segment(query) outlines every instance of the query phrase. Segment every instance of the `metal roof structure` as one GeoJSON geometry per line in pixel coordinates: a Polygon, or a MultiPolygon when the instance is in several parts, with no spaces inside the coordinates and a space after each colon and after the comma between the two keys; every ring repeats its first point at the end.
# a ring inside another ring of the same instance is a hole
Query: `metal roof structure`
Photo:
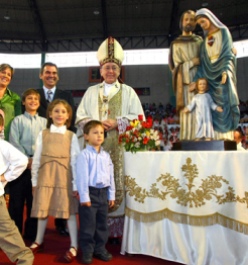
{"type": "MultiPolygon", "coordinates": [[[[102,41],[109,36],[115,37],[125,49],[167,48],[172,40],[180,34],[179,25],[179,20],[182,13],[189,9],[195,10],[205,7],[211,10],[222,22],[228,26],[232,34],[234,40],[248,39],[248,0],[0,0],[0,53],[34,53],[84,51],[92,51],[97,50],[102,41]]],[[[196,33],[201,35],[201,29],[197,28],[196,33]]]]}

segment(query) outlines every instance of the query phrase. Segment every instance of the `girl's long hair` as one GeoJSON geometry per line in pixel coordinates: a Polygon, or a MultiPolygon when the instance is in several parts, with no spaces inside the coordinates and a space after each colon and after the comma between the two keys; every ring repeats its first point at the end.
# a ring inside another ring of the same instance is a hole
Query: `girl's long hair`
{"type": "Polygon", "coordinates": [[[71,124],[72,118],[72,108],[66,100],[60,99],[55,99],[55,100],[50,103],[49,103],[46,114],[47,120],[47,128],[50,128],[51,124],[53,124],[53,120],[50,118],[50,114],[56,105],[61,104],[65,107],[68,113],[69,118],[68,119],[65,124],[67,128],[69,128],[71,124]]]}

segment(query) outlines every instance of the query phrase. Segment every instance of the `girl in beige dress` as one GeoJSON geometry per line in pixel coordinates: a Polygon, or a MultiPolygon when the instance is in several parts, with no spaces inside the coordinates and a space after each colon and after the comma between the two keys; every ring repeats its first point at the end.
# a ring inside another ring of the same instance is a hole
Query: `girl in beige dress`
{"type": "Polygon", "coordinates": [[[69,104],[63,100],[57,99],[48,105],[47,119],[47,129],[43,130],[37,138],[35,152],[33,159],[32,169],[33,201],[31,216],[38,218],[38,227],[36,239],[30,247],[33,253],[43,251],[44,247],[43,240],[48,218],[48,216],[53,216],[56,218],[61,218],[68,219],[67,223],[71,241],[71,248],[65,253],[64,257],[68,262],[72,262],[75,258],[77,254],[77,228],[76,215],[78,207],[77,192],[75,180],[75,164],[77,155],[80,151],[78,141],[76,135],[67,129],[70,125],[72,116],[72,110],[69,104]]]}

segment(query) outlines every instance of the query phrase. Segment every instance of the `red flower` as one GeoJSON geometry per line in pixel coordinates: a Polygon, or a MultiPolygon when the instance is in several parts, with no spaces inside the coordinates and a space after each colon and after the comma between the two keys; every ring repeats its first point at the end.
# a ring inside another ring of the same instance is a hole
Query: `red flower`
{"type": "Polygon", "coordinates": [[[142,127],[147,128],[148,128],[148,129],[152,127],[153,123],[152,120],[147,120],[146,122],[142,122],[142,127]]]}
{"type": "Polygon", "coordinates": [[[137,137],[138,137],[139,133],[139,132],[140,131],[136,130],[132,133],[137,137]]]}
{"type": "Polygon", "coordinates": [[[126,134],[125,132],[119,136],[119,142],[124,144],[124,147],[126,151],[136,152],[146,147],[147,150],[155,150],[157,145],[155,140],[154,139],[150,139],[148,135],[152,134],[150,129],[153,125],[153,121],[151,116],[147,117],[146,121],[143,121],[143,116],[139,114],[138,119],[139,120],[135,119],[130,122],[129,126],[127,126],[126,130],[126,134]]]}
{"type": "Polygon", "coordinates": [[[148,143],[149,139],[150,138],[144,137],[143,142],[143,144],[147,145],[146,144],[148,143]]]}
{"type": "Polygon", "coordinates": [[[143,121],[143,115],[141,113],[139,116],[138,114],[138,119],[139,121],[143,121]]]}

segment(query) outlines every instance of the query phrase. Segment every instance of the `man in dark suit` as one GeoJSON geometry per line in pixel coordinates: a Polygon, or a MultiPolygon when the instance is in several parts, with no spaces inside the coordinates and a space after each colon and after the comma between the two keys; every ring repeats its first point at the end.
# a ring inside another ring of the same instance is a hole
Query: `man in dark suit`
{"type": "MultiPolygon", "coordinates": [[[[73,112],[73,116],[72,123],[69,129],[72,131],[75,131],[74,122],[75,124],[75,107],[74,100],[70,92],[58,89],[56,85],[59,80],[58,68],[57,68],[56,64],[48,62],[44,63],[40,71],[40,75],[39,76],[43,83],[43,88],[39,89],[37,89],[40,95],[40,106],[38,110],[39,115],[46,118],[46,113],[48,104],[55,99],[61,99],[65,100],[71,105],[73,112]]],[[[66,227],[66,221],[67,220],[59,218],[55,219],[55,224],[56,228],[61,235],[68,235],[68,233],[66,227]]]]}
{"type": "Polygon", "coordinates": [[[73,112],[73,117],[71,126],[69,129],[75,132],[75,126],[74,128],[75,118],[75,107],[74,100],[71,93],[67,91],[63,90],[57,88],[56,85],[59,80],[58,68],[57,68],[56,64],[49,62],[45,62],[47,63],[44,63],[40,71],[40,75],[39,76],[43,83],[43,88],[39,89],[37,89],[40,95],[40,106],[38,110],[39,115],[46,118],[46,113],[48,104],[55,99],[61,99],[65,100],[71,105],[73,112]]]}

